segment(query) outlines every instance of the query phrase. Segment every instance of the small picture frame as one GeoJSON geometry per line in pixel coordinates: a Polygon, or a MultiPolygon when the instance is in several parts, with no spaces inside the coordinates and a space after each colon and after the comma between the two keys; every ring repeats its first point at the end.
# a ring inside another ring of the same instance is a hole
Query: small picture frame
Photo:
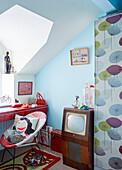
{"type": "Polygon", "coordinates": [[[32,93],[32,82],[18,82],[18,95],[31,95],[32,93]]]}
{"type": "Polygon", "coordinates": [[[89,57],[88,48],[80,48],[78,49],[70,50],[71,65],[80,65],[89,64],[89,57]]]}

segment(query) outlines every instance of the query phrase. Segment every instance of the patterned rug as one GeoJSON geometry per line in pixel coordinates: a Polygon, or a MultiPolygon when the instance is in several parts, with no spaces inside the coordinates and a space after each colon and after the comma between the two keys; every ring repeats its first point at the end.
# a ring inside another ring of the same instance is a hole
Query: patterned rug
{"type": "MultiPolygon", "coordinates": [[[[36,154],[40,154],[40,151],[35,148],[34,148],[33,152],[31,149],[27,151],[16,157],[15,162],[15,164],[14,169],[17,170],[33,170],[31,169],[40,170],[47,170],[60,160],[60,157],[57,156],[50,153],[46,151],[42,151],[43,154],[46,160],[47,164],[46,164],[44,160],[42,161],[40,165],[35,168],[34,166],[34,168],[31,166],[26,166],[27,161],[31,158],[36,154]]],[[[0,166],[0,170],[12,170],[13,166],[13,159],[10,160],[6,162],[1,165],[0,166]]]]}

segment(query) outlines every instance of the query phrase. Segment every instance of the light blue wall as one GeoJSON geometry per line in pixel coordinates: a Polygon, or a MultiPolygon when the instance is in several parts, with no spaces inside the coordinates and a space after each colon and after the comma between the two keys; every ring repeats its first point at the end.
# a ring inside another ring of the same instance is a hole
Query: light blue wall
{"type": "MultiPolygon", "coordinates": [[[[36,92],[40,92],[43,96],[47,103],[49,107],[47,124],[55,129],[57,128],[60,129],[62,128],[62,121],[63,111],[64,107],[71,107],[76,95],[79,95],[80,99],[79,97],[80,104],[82,104],[82,90],[85,86],[85,82],[93,83],[94,66],[94,35],[94,24],[92,23],[83,31],[68,45],[52,60],[36,75],[36,92]],[[83,48],[88,46],[89,50],[89,59],[90,64],[86,65],[83,65],[71,66],[70,59],[70,50],[79,48],[83,48]]],[[[65,40],[65,34],[64,36],[64,42],[65,40]]]]}

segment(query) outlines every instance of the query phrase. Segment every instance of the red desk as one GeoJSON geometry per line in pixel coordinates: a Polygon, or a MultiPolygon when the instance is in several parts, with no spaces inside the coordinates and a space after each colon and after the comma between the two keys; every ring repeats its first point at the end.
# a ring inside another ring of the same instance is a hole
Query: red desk
{"type": "Polygon", "coordinates": [[[14,119],[16,113],[17,114],[23,116],[25,116],[30,113],[33,112],[37,111],[41,111],[47,114],[48,109],[48,105],[43,105],[39,106],[26,108],[19,107],[13,108],[9,106],[5,107],[1,107],[0,110],[0,122],[6,121],[14,119]]]}

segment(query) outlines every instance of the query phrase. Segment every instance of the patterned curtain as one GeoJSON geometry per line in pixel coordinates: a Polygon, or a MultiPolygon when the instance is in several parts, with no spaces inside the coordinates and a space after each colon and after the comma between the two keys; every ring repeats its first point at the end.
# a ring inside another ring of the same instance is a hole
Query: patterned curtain
{"type": "Polygon", "coordinates": [[[122,169],[122,13],[117,13],[119,14],[114,14],[110,16],[98,19],[95,23],[95,128],[94,151],[94,161],[95,167],[98,167],[98,169],[104,169],[108,170],[113,169],[122,169]]]}

